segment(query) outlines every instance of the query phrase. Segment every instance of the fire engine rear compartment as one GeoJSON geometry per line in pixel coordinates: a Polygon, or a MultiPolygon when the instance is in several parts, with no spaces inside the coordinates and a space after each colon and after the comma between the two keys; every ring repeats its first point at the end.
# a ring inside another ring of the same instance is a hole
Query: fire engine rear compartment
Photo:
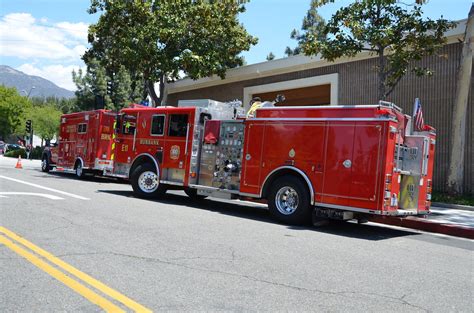
{"type": "Polygon", "coordinates": [[[113,166],[110,159],[112,150],[113,125],[116,115],[105,110],[97,110],[63,115],[61,118],[60,135],[56,165],[64,171],[75,171],[79,165],[83,171],[94,171],[98,173],[102,172],[104,168],[113,166]]]}
{"type": "MultiPolygon", "coordinates": [[[[270,109],[256,118],[243,121],[208,121],[204,133],[204,139],[211,134],[215,142],[204,141],[198,182],[192,187],[203,188],[208,187],[234,193],[238,187],[238,194],[257,198],[266,196],[265,188],[274,171],[293,169],[307,179],[312,204],[327,211],[332,209],[354,212],[385,215],[404,215],[423,214],[428,212],[424,201],[419,201],[418,192],[424,188],[418,188],[421,173],[415,169],[416,165],[410,170],[408,163],[401,156],[399,164],[408,164],[399,169],[395,165],[397,140],[401,140],[405,121],[402,116],[401,121],[375,110],[375,106],[371,106],[364,111],[361,106],[348,114],[357,117],[346,117],[325,112],[328,117],[317,117],[318,113],[313,112],[313,117],[300,117],[294,108],[289,109],[294,117],[286,118],[278,118],[277,110],[282,111],[286,108],[270,109]],[[221,125],[237,125],[241,124],[245,132],[242,149],[238,148],[241,138],[231,132],[230,136],[221,125]],[[219,124],[218,131],[209,132],[210,124],[219,124]],[[225,147],[234,140],[236,147],[225,147]],[[394,177],[399,181],[392,181],[394,177]]],[[[200,195],[210,195],[209,191],[199,190],[200,195]]],[[[410,138],[406,141],[410,146],[410,138]]]]}
{"type": "Polygon", "coordinates": [[[387,144],[387,131],[389,121],[330,121],[304,119],[296,121],[268,121],[248,120],[246,130],[244,154],[242,178],[240,191],[249,194],[260,194],[264,185],[276,168],[291,168],[298,169],[307,177],[311,184],[313,197],[312,204],[336,208],[358,209],[381,214],[382,199],[380,198],[383,177],[385,173],[386,157],[384,150],[387,144]]]}

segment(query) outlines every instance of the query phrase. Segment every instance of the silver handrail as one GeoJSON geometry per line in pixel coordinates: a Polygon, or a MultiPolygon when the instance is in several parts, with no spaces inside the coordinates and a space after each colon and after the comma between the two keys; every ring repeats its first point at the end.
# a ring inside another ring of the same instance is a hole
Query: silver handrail
{"type": "Polygon", "coordinates": [[[402,112],[402,108],[398,106],[391,102],[380,100],[379,103],[380,107],[381,106],[392,108],[398,110],[400,112],[402,112]]]}
{"type": "Polygon", "coordinates": [[[188,151],[188,143],[189,133],[190,127],[190,123],[188,123],[187,126],[186,138],[185,145],[185,155],[187,155],[188,151]]]}

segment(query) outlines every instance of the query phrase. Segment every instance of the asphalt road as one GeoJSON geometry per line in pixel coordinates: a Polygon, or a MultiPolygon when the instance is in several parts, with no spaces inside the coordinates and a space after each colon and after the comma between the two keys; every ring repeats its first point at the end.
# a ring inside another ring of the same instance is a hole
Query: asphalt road
{"type": "Polygon", "coordinates": [[[377,312],[394,311],[472,312],[474,283],[474,242],[469,240],[371,224],[335,223],[323,228],[290,227],[273,222],[267,211],[257,204],[220,201],[213,198],[196,204],[179,191],[169,194],[162,200],[145,200],[134,198],[128,184],[102,178],[75,179],[71,174],[45,174],[34,168],[16,169],[0,163],[0,312],[101,311],[105,309],[172,311],[317,311],[377,312]]]}

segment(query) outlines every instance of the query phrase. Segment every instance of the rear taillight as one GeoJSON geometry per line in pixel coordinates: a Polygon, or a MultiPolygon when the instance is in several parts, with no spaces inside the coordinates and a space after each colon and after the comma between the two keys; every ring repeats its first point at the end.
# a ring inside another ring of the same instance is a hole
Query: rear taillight
{"type": "Polygon", "coordinates": [[[392,174],[386,174],[384,188],[384,205],[385,207],[396,206],[398,205],[398,199],[397,194],[391,192],[392,188],[392,174]]]}
{"type": "Polygon", "coordinates": [[[392,186],[392,175],[390,174],[386,174],[385,183],[385,189],[383,190],[387,191],[384,193],[387,194],[386,192],[388,191],[388,197],[386,195],[385,198],[391,198],[390,197],[390,193],[392,186]]]}
{"type": "Polygon", "coordinates": [[[432,196],[432,180],[428,179],[427,182],[426,196],[425,207],[426,209],[430,209],[429,208],[431,204],[432,196]]]}

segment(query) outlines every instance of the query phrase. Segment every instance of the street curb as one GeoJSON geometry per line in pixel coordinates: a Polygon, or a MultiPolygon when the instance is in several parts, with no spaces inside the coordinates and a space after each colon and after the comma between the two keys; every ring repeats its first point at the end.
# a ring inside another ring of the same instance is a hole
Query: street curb
{"type": "Polygon", "coordinates": [[[461,210],[474,211],[474,206],[462,205],[446,203],[437,202],[433,202],[431,203],[432,207],[438,207],[456,209],[461,210]]]}
{"type": "Polygon", "coordinates": [[[430,221],[422,218],[410,217],[401,218],[399,217],[389,217],[375,216],[368,219],[372,222],[391,225],[415,229],[430,232],[443,234],[460,237],[471,239],[474,239],[474,229],[466,226],[439,223],[430,221]]]}

